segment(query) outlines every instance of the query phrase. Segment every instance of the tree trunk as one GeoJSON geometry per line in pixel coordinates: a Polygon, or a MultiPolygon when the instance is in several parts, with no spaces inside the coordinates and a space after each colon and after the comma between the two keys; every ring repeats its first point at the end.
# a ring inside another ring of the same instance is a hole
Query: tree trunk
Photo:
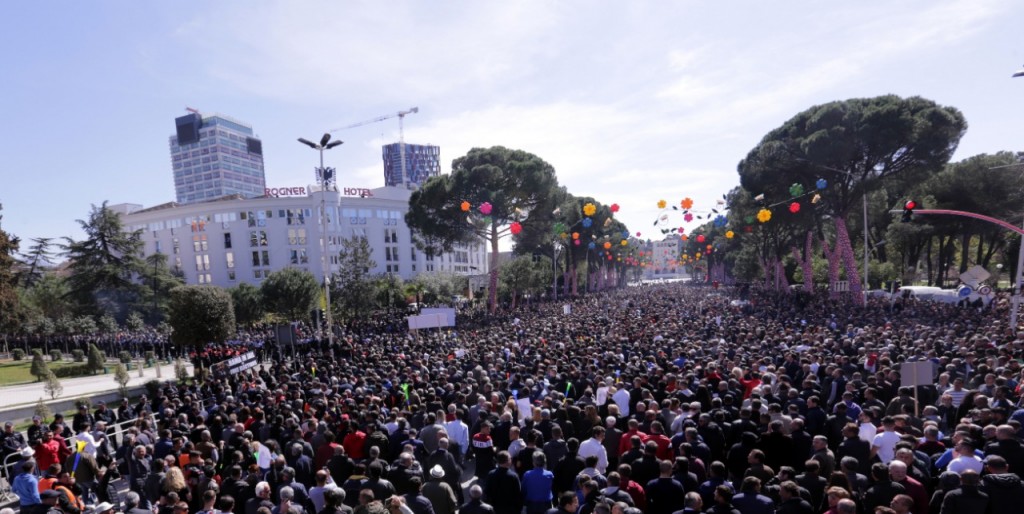
{"type": "Polygon", "coordinates": [[[970,233],[964,233],[961,237],[961,247],[960,268],[959,266],[960,273],[966,272],[968,267],[969,259],[970,244],[972,237],[970,233]]]}
{"type": "Polygon", "coordinates": [[[927,281],[928,286],[934,286],[933,275],[933,266],[932,255],[933,237],[929,235],[928,242],[926,248],[927,281]]]}
{"type": "Polygon", "coordinates": [[[575,261],[574,259],[571,270],[572,290],[572,296],[576,296],[578,290],[577,286],[578,280],[578,275],[576,267],[575,261]]]}
{"type": "Polygon", "coordinates": [[[499,252],[498,244],[497,227],[492,225],[491,236],[491,255],[490,264],[491,268],[489,272],[489,310],[492,315],[496,312],[497,304],[497,296],[499,252]]]}
{"type": "Polygon", "coordinates": [[[794,245],[792,248],[793,257],[800,266],[803,274],[803,286],[805,291],[813,292],[813,235],[812,231],[807,231],[804,253],[804,257],[801,258],[799,249],[794,245]]]}
{"type": "Polygon", "coordinates": [[[855,257],[853,251],[851,242],[845,221],[845,216],[840,216],[835,218],[835,223],[837,234],[836,251],[839,252],[845,268],[849,291],[853,298],[855,303],[863,305],[865,300],[855,257]]]}
{"type": "Polygon", "coordinates": [[[839,293],[835,290],[835,285],[839,280],[839,268],[840,260],[835,250],[830,247],[828,242],[823,235],[822,240],[823,251],[827,260],[829,265],[828,274],[830,298],[837,298],[839,293]]]}

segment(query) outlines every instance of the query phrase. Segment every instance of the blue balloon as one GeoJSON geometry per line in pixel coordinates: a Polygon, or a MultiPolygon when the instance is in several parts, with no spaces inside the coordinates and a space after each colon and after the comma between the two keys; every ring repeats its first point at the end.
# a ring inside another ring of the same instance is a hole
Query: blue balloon
{"type": "Polygon", "coordinates": [[[587,217],[582,220],[582,226],[585,228],[589,228],[592,226],[593,222],[591,218],[587,217]]]}
{"type": "Polygon", "coordinates": [[[816,185],[817,189],[822,190],[826,189],[828,184],[827,180],[826,180],[822,178],[817,180],[816,185]]]}

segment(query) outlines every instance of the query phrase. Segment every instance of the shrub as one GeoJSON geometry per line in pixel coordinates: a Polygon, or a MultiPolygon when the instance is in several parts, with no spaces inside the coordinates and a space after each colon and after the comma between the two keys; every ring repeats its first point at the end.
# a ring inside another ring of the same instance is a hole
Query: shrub
{"type": "Polygon", "coordinates": [[[132,362],[132,358],[131,354],[127,351],[123,351],[119,352],[118,357],[119,361],[124,364],[128,364],[132,362]]]}
{"type": "Polygon", "coordinates": [[[80,363],[85,361],[85,352],[80,349],[73,349],[72,354],[73,362],[80,363]]]}
{"type": "Polygon", "coordinates": [[[146,351],[144,354],[145,361],[147,364],[151,364],[155,362],[156,358],[155,352],[153,351],[146,351]]]}
{"type": "Polygon", "coordinates": [[[20,361],[24,359],[26,354],[24,350],[19,348],[14,348],[11,353],[13,360],[18,361],[20,361]]]}
{"type": "Polygon", "coordinates": [[[144,386],[147,392],[147,396],[152,399],[157,398],[161,387],[160,380],[150,380],[145,383],[144,386]]]}
{"type": "Polygon", "coordinates": [[[52,401],[63,393],[63,387],[57,376],[51,371],[47,369],[44,386],[44,392],[50,396],[52,401]]]}
{"type": "Polygon", "coordinates": [[[37,378],[37,380],[42,380],[46,378],[49,372],[48,367],[43,355],[42,351],[34,348],[30,371],[31,375],[37,378]]]}
{"type": "Polygon", "coordinates": [[[49,354],[53,362],[58,362],[62,360],[63,358],[63,354],[60,350],[56,349],[52,349],[49,354]]]}
{"type": "Polygon", "coordinates": [[[62,378],[84,376],[90,374],[90,369],[87,364],[74,364],[61,367],[52,370],[57,378],[62,378]]]}
{"type": "Polygon", "coordinates": [[[34,415],[39,416],[42,420],[44,424],[51,417],[52,413],[50,409],[41,396],[35,406],[34,415]]]}

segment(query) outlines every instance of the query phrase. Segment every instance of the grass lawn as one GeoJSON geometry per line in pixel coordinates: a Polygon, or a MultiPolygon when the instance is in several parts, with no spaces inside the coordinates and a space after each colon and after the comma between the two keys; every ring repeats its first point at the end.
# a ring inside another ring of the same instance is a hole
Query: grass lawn
{"type": "MultiPolygon", "coordinates": [[[[30,374],[31,364],[31,359],[27,359],[20,361],[0,361],[0,386],[12,385],[35,382],[37,380],[30,374]]],[[[48,368],[53,370],[76,363],[71,362],[52,362],[47,359],[48,368]]]]}

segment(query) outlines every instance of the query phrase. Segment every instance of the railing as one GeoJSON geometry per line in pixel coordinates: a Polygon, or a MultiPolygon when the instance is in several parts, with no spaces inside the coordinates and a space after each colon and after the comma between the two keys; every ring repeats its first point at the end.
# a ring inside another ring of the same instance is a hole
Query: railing
{"type": "MultiPolygon", "coordinates": [[[[5,503],[19,499],[12,489],[13,476],[11,472],[12,466],[21,459],[20,453],[12,453],[5,458],[0,469],[0,503],[5,503]]],[[[148,416],[141,418],[138,417],[111,425],[107,427],[107,437],[115,439],[119,444],[123,444],[125,434],[127,430],[136,426],[143,419],[149,420],[155,427],[156,417],[151,412],[148,416]]],[[[77,441],[76,435],[66,439],[65,441],[69,449],[73,449],[77,441]]],[[[37,470],[38,474],[45,470],[37,470]]],[[[114,445],[115,451],[118,446],[114,445]]],[[[114,466],[118,462],[115,460],[114,466]]]]}

